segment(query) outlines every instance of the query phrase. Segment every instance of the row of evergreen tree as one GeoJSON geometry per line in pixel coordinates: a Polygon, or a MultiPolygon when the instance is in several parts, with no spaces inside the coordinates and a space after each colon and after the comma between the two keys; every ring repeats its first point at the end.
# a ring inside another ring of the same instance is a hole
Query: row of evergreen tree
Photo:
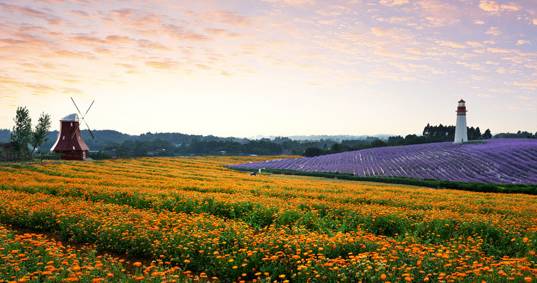
{"type": "MultiPolygon", "coordinates": [[[[424,128],[422,135],[418,135],[412,134],[404,136],[392,136],[385,140],[377,139],[365,141],[344,141],[340,143],[333,144],[329,149],[315,147],[307,148],[303,155],[309,157],[327,154],[378,147],[404,145],[419,144],[437,142],[453,141],[455,133],[455,126],[433,125],[427,124],[424,128]]],[[[467,130],[469,140],[476,140],[489,139],[493,137],[490,129],[486,129],[483,135],[479,127],[468,127],[467,130]]]]}
{"type": "MultiPolygon", "coordinates": [[[[446,141],[453,140],[455,135],[455,126],[446,126],[439,124],[438,126],[427,124],[423,131],[423,136],[431,139],[432,140],[446,141]]],[[[482,133],[479,127],[473,128],[475,127],[468,127],[467,130],[469,140],[473,140],[488,139],[492,138],[492,134],[490,129],[486,129],[484,133],[482,133]]]]}

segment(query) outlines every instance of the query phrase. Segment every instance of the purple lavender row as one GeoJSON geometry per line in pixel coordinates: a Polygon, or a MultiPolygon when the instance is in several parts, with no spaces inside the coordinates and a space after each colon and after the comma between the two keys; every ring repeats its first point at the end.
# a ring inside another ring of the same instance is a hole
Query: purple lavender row
{"type": "Polygon", "coordinates": [[[449,142],[376,148],[327,155],[315,157],[274,160],[236,165],[231,167],[242,169],[282,169],[309,172],[328,172],[349,173],[357,176],[368,177],[373,176],[396,177],[406,177],[420,179],[433,179],[453,181],[488,183],[519,184],[537,184],[537,139],[493,139],[477,143],[454,144],[449,142]]]}

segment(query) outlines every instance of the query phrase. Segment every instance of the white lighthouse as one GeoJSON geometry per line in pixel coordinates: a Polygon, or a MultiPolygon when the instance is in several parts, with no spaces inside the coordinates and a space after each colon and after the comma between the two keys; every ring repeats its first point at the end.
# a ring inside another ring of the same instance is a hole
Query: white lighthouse
{"type": "Polygon", "coordinates": [[[466,115],[467,109],[466,111],[465,101],[461,99],[458,103],[457,112],[457,117],[454,143],[463,143],[468,141],[466,115]]]}

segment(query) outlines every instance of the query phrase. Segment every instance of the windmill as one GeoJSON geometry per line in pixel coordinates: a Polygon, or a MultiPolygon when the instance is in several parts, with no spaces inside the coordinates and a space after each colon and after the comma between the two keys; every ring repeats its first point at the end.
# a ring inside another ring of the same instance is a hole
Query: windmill
{"type": "Polygon", "coordinates": [[[94,104],[95,100],[94,99],[83,115],[74,99],[71,96],[71,100],[77,111],[78,112],[66,116],[60,120],[60,130],[56,141],[51,150],[52,151],[61,154],[61,158],[65,160],[84,160],[88,158],[89,148],[82,138],[80,130],[80,119],[85,125],[93,140],[95,137],[88,124],[85,119],[88,113],[94,104]]]}

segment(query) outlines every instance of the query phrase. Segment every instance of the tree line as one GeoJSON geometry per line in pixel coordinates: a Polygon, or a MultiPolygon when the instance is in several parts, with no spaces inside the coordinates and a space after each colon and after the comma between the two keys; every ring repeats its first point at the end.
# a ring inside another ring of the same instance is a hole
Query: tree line
{"type": "Polygon", "coordinates": [[[14,125],[11,131],[10,143],[0,144],[0,160],[32,160],[36,151],[47,139],[47,136],[49,132],[51,123],[50,115],[48,114],[42,113],[38,119],[37,123],[33,129],[29,110],[25,107],[18,107],[16,110],[16,114],[14,120],[14,125]]]}
{"type": "MultiPolygon", "coordinates": [[[[441,124],[437,126],[432,126],[428,123],[423,130],[423,136],[428,138],[430,140],[436,139],[440,141],[444,141],[453,140],[455,135],[455,131],[456,127],[451,125],[452,126],[445,126],[441,124]]],[[[473,128],[475,127],[467,127],[468,140],[473,140],[488,139],[492,138],[492,135],[490,129],[486,129],[484,133],[482,133],[479,127],[473,128]]]]}
{"type": "MultiPolygon", "coordinates": [[[[145,134],[142,138],[134,140],[127,140],[120,143],[112,143],[99,149],[99,158],[122,157],[149,156],[205,155],[275,155],[288,154],[308,156],[308,157],[354,150],[386,146],[406,145],[450,141],[454,139],[455,126],[433,125],[427,124],[424,128],[422,135],[391,136],[386,139],[382,139],[375,137],[369,137],[358,140],[346,140],[339,142],[331,140],[306,141],[280,137],[273,139],[250,140],[248,139],[189,136],[187,141],[183,136],[180,145],[171,141],[172,134],[145,134]]],[[[480,140],[493,138],[491,131],[487,128],[482,134],[479,127],[468,127],[469,140],[480,140]]]]}
{"type": "MultiPolygon", "coordinates": [[[[82,136],[90,148],[90,157],[97,159],[149,156],[221,155],[276,155],[287,154],[308,156],[308,157],[376,147],[417,144],[448,141],[453,141],[455,132],[455,126],[447,125],[434,125],[426,124],[421,135],[392,136],[384,139],[376,137],[366,137],[362,139],[335,141],[330,139],[310,140],[296,140],[285,137],[254,139],[193,135],[177,133],[147,133],[140,135],[129,135],[110,130],[94,130],[96,139],[90,139],[88,131],[81,131],[82,136]]],[[[14,126],[11,131],[0,130],[0,141],[3,139],[10,142],[0,145],[0,160],[30,160],[38,155],[42,158],[52,159],[59,157],[49,151],[58,133],[58,131],[50,132],[50,115],[42,113],[33,129],[28,109],[20,106],[15,113],[14,126]]],[[[519,131],[515,133],[502,133],[493,135],[488,128],[482,133],[479,127],[468,127],[468,135],[470,140],[480,140],[493,138],[537,138],[537,133],[533,134],[526,131],[519,131]]]]}
{"type": "MultiPolygon", "coordinates": [[[[455,126],[445,126],[441,124],[437,125],[431,125],[428,123],[424,128],[422,135],[411,134],[404,136],[391,136],[386,140],[376,139],[368,142],[358,141],[344,141],[340,143],[332,145],[329,149],[324,149],[316,147],[309,148],[304,152],[304,156],[310,157],[341,152],[378,147],[418,144],[438,142],[453,141],[455,134],[455,126]]],[[[489,139],[493,137],[490,129],[486,129],[484,133],[481,133],[480,127],[467,127],[468,136],[469,140],[478,140],[489,139]]]]}

